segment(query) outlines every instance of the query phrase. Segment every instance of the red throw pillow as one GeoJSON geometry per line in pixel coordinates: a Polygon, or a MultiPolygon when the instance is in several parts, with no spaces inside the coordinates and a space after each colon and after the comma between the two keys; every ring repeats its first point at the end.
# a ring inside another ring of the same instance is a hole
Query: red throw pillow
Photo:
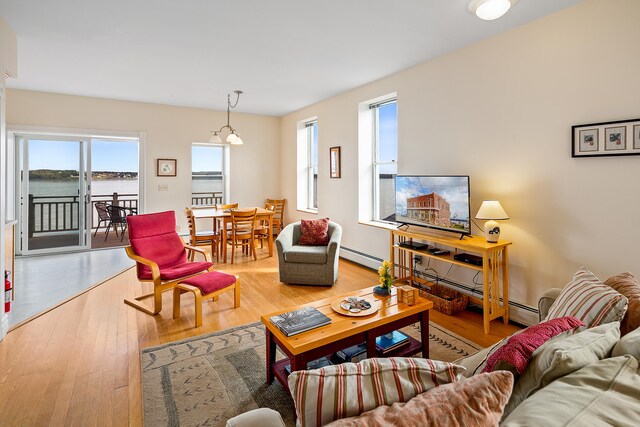
{"type": "Polygon", "coordinates": [[[325,219],[309,220],[301,220],[301,237],[298,244],[302,245],[319,246],[327,245],[329,241],[328,229],[329,223],[329,218],[323,218],[325,219]]]}
{"type": "Polygon", "coordinates": [[[506,370],[510,371],[515,375],[522,374],[526,368],[531,358],[532,353],[549,339],[565,331],[573,329],[580,326],[586,326],[583,322],[571,316],[567,316],[550,320],[530,327],[526,329],[521,333],[513,336],[501,347],[490,356],[482,372],[491,372],[495,370],[506,370]]]}

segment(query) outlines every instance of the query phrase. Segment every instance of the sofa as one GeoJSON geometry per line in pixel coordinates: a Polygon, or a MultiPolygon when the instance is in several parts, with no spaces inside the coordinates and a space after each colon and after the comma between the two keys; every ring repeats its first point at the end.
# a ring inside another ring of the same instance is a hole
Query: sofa
{"type": "MultiPolygon", "coordinates": [[[[349,366],[336,368],[338,381],[321,374],[322,392],[301,387],[313,382],[320,370],[295,372],[288,379],[299,418],[306,425],[314,426],[328,424],[334,427],[356,426],[425,425],[577,426],[594,425],[638,426],[640,417],[640,285],[630,273],[624,273],[602,282],[583,266],[565,287],[546,291],[539,300],[540,324],[519,331],[492,346],[452,363],[416,359],[408,379],[415,388],[416,371],[431,374],[433,384],[419,387],[419,392],[388,398],[389,390],[402,389],[403,372],[397,369],[385,379],[383,372],[378,378],[355,381],[361,384],[378,382],[384,386],[375,389],[376,402],[366,411],[354,416],[354,410],[335,404],[343,395],[351,406],[366,404],[368,390],[357,389],[358,399],[354,399],[353,384],[348,386],[349,366]],[[326,401],[330,409],[321,415],[319,409],[326,401]],[[486,367],[491,363],[498,368],[488,373],[486,367]],[[387,404],[378,405],[381,391],[387,404]],[[300,397],[315,396],[306,403],[300,397]],[[443,378],[442,371],[447,370],[450,375],[443,378]]],[[[279,413],[265,407],[229,419],[227,427],[250,425],[283,426],[279,413]]],[[[384,372],[386,366],[407,362],[399,360],[369,359],[363,361],[356,371],[384,372]]]]}
{"type": "Polygon", "coordinates": [[[328,243],[316,245],[299,245],[302,235],[301,222],[289,224],[281,231],[276,240],[276,248],[278,256],[279,278],[281,282],[293,284],[332,286],[338,278],[339,251],[342,233],[341,225],[328,220],[328,243]]]}

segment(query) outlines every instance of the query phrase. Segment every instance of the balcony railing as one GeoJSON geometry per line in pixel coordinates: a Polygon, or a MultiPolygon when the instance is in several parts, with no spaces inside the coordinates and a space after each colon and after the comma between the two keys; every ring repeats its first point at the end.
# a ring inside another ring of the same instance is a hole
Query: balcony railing
{"type": "Polygon", "coordinates": [[[193,192],[192,195],[192,205],[196,206],[197,205],[207,205],[222,204],[223,198],[223,192],[193,192]]]}
{"type": "MultiPolygon", "coordinates": [[[[36,196],[29,194],[29,237],[33,237],[34,233],[47,233],[73,231],[79,231],[79,196],[36,196]]],[[[102,202],[123,207],[133,212],[138,212],[138,194],[120,194],[115,192],[111,194],[97,195],[91,195],[91,211],[92,225],[98,224],[98,213],[95,207],[96,202],[102,202]]],[[[208,205],[221,204],[223,200],[223,192],[194,192],[192,196],[192,205],[208,205]]]]}

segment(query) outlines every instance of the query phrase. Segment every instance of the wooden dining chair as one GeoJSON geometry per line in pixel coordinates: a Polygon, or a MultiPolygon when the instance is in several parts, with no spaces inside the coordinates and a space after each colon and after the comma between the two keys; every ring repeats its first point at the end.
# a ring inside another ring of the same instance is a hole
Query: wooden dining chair
{"type": "Polygon", "coordinates": [[[286,199],[267,199],[265,205],[265,209],[269,205],[274,205],[274,215],[272,221],[274,231],[276,235],[280,233],[284,226],[284,212],[286,201],[286,199]]]}
{"type": "MultiPolygon", "coordinates": [[[[258,221],[255,227],[254,234],[256,239],[260,241],[260,248],[263,249],[264,247],[264,240],[268,240],[269,234],[269,220],[263,220],[258,221]]],[[[268,203],[265,205],[265,209],[275,211],[275,205],[268,203]]]]}
{"type": "Polygon", "coordinates": [[[252,254],[254,259],[257,260],[255,245],[255,221],[257,208],[245,210],[233,209],[231,211],[231,230],[227,231],[227,242],[232,246],[231,259],[231,263],[234,264],[235,252],[235,248],[240,247],[243,253],[252,254]]]}
{"type": "MultiPolygon", "coordinates": [[[[216,261],[219,262],[220,245],[220,236],[215,229],[213,230],[201,231],[197,231],[195,218],[193,213],[193,209],[187,207],[185,210],[185,214],[187,218],[188,228],[189,226],[190,239],[189,244],[192,246],[196,246],[207,245],[211,247],[211,255],[216,257],[216,261]]],[[[194,261],[195,252],[191,252],[189,260],[194,261]]]]}
{"type": "MultiPolygon", "coordinates": [[[[219,210],[228,211],[232,209],[238,209],[239,203],[233,203],[231,204],[215,204],[215,208],[219,210]]],[[[223,228],[224,221],[222,218],[218,218],[214,227],[214,229],[219,231],[220,235],[226,231],[223,228]]],[[[230,222],[227,226],[227,232],[231,230],[231,225],[230,222]]],[[[221,250],[225,250],[224,249],[221,245],[221,250]]]]}

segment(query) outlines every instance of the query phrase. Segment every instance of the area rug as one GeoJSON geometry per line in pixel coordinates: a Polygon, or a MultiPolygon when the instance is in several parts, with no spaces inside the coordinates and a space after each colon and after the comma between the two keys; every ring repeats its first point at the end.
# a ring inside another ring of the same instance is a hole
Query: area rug
{"type": "MultiPolygon", "coordinates": [[[[265,369],[265,334],[263,324],[255,323],[141,350],[142,383],[144,420],[145,426],[224,426],[228,418],[258,407],[268,407],[279,411],[288,426],[295,426],[293,401],[276,379],[272,385],[266,385],[265,369]]],[[[479,346],[435,324],[430,322],[430,359],[452,361],[477,351],[479,346]]],[[[419,327],[417,324],[401,330],[412,336],[419,338],[419,327]]]]}

